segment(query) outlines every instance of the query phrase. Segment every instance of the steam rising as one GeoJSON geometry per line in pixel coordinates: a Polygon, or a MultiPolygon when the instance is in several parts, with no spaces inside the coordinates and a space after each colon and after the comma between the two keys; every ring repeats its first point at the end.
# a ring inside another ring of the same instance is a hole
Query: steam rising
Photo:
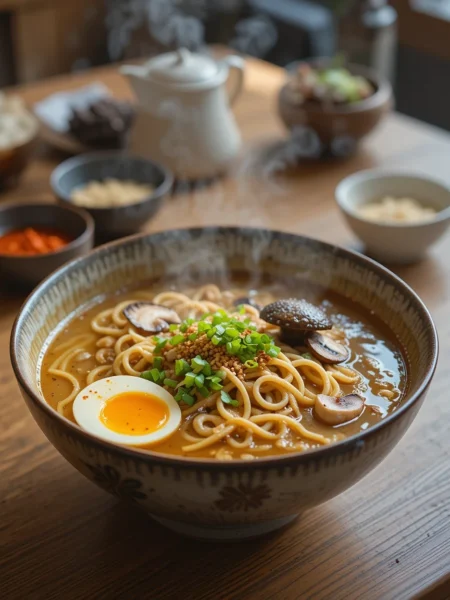
{"type": "MultiPolygon", "coordinates": [[[[205,47],[205,22],[211,14],[219,18],[221,14],[240,13],[245,4],[244,0],[106,0],[107,14],[106,23],[108,34],[108,52],[111,60],[118,60],[122,58],[131,44],[134,34],[139,31],[146,31],[149,35],[142,52],[148,55],[184,47],[197,52],[205,47]]],[[[260,15],[254,15],[238,21],[231,39],[226,42],[239,51],[263,58],[277,42],[277,31],[270,18],[260,15]]]]}
{"type": "MultiPolygon", "coordinates": [[[[319,157],[323,147],[316,133],[305,127],[298,127],[287,141],[245,148],[226,182],[221,180],[194,182],[179,179],[175,184],[173,199],[169,199],[174,228],[185,221],[176,202],[188,207],[189,222],[199,227],[214,225],[215,237],[185,232],[179,235],[192,237],[190,253],[183,253],[176,243],[161,249],[169,277],[176,277],[178,287],[198,286],[200,278],[212,280],[225,287],[230,285],[229,278],[230,268],[244,270],[251,276],[250,287],[258,288],[260,283],[260,262],[267,259],[272,234],[264,231],[253,231],[251,244],[245,241],[245,235],[235,238],[242,247],[236,249],[243,258],[239,264],[230,264],[227,258],[227,241],[220,233],[218,226],[239,225],[243,227],[272,229],[274,218],[290,224],[300,217],[302,209],[300,197],[297,215],[292,213],[292,205],[284,202],[287,184],[279,175],[306,157],[319,157]]],[[[211,10],[216,12],[239,10],[245,4],[240,0],[108,0],[109,51],[112,59],[121,58],[131,41],[134,33],[141,28],[147,30],[153,44],[153,54],[182,46],[198,51],[204,48],[204,21],[211,10]]],[[[177,162],[177,172],[189,172],[192,150],[184,136],[187,122],[193,127],[201,126],[196,107],[187,109],[175,98],[168,97],[159,107],[159,116],[167,119],[169,125],[160,142],[162,154],[177,162]]],[[[237,22],[229,44],[244,53],[263,57],[277,43],[277,31],[270,19],[258,14],[237,22]]]]}

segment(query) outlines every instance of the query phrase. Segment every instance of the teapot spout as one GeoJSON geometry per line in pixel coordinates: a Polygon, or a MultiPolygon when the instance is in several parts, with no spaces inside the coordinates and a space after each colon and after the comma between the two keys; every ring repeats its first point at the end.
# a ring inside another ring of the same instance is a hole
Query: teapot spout
{"type": "Polygon", "coordinates": [[[147,73],[145,67],[136,65],[124,65],[119,68],[119,72],[123,75],[127,77],[137,77],[141,78],[145,77],[147,73]]]}
{"type": "Polygon", "coordinates": [[[151,85],[146,76],[147,72],[145,67],[140,66],[127,65],[120,67],[119,72],[127,78],[133,90],[133,91],[139,102],[144,102],[148,93],[148,89],[151,85]]]}

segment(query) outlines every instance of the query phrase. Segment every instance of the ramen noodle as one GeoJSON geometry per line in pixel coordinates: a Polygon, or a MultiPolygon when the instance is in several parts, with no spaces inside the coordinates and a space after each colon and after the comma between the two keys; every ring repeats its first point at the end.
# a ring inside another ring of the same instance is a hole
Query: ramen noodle
{"type": "Polygon", "coordinates": [[[278,289],[261,292],[238,287],[223,290],[212,283],[195,289],[142,290],[126,293],[100,302],[73,319],[51,342],[42,362],[40,380],[42,393],[51,406],[66,418],[74,421],[73,402],[82,389],[100,380],[120,375],[146,378],[157,383],[176,398],[182,414],[180,427],[167,439],[147,449],[165,454],[225,460],[241,459],[250,460],[319,448],[346,438],[379,422],[399,405],[406,386],[406,367],[401,353],[391,335],[374,317],[369,318],[349,301],[325,291],[316,302],[330,323],[329,330],[307,335],[306,342],[286,341],[282,328],[263,319],[262,315],[271,312],[259,310],[283,296],[278,289]],[[156,319],[175,313],[180,319],[158,334],[149,333],[132,323],[135,314],[139,319],[151,304],[165,307],[156,319]],[[327,338],[330,348],[344,354],[339,363],[331,364],[328,357],[313,343],[327,338]],[[327,418],[328,411],[340,417],[355,400],[357,410],[349,421],[335,422],[327,418]]]}

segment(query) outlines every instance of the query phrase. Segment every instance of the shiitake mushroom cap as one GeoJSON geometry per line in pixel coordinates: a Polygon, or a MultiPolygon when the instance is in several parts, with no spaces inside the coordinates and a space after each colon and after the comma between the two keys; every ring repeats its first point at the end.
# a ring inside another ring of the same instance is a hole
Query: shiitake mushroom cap
{"type": "Polygon", "coordinates": [[[348,348],[331,338],[330,336],[323,333],[313,332],[307,335],[305,340],[307,346],[311,352],[321,363],[330,364],[337,364],[346,361],[349,357],[350,352],[348,348]]]}
{"type": "Polygon", "coordinates": [[[174,310],[167,307],[148,302],[143,301],[129,304],[123,311],[124,315],[132,325],[138,329],[147,333],[157,333],[169,330],[170,324],[177,324],[181,323],[180,317],[174,310]]]}
{"type": "Polygon", "coordinates": [[[324,311],[320,308],[303,299],[290,298],[276,301],[264,307],[260,315],[262,319],[269,323],[291,331],[301,331],[305,332],[331,329],[332,323],[324,311]]]}
{"type": "Polygon", "coordinates": [[[332,323],[324,311],[320,308],[303,299],[290,298],[276,301],[264,307],[260,313],[260,317],[268,323],[279,326],[281,330],[280,338],[289,345],[304,345],[306,334],[317,331],[331,329],[332,323]]]}

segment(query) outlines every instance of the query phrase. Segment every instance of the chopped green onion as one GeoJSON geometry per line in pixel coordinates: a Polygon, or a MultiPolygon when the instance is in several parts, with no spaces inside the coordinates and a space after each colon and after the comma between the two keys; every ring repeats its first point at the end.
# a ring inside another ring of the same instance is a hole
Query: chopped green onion
{"type": "Polygon", "coordinates": [[[222,339],[222,338],[216,335],[213,335],[211,339],[212,344],[217,346],[218,345],[221,343],[222,339]]]}
{"type": "Polygon", "coordinates": [[[195,332],[195,333],[190,334],[188,338],[191,341],[195,341],[197,339],[199,334],[195,332]]]}
{"type": "Polygon", "coordinates": [[[163,365],[163,358],[161,357],[155,357],[153,361],[153,367],[157,369],[161,370],[163,365]]]}
{"type": "Polygon", "coordinates": [[[200,355],[198,355],[193,359],[191,361],[191,367],[194,372],[194,373],[198,373],[202,371],[204,367],[208,364],[206,360],[202,359],[200,355]]]}
{"type": "Polygon", "coordinates": [[[232,355],[236,353],[235,352],[233,348],[232,342],[231,341],[226,343],[226,349],[227,353],[232,355]]]}
{"type": "Polygon", "coordinates": [[[187,393],[183,393],[181,398],[183,402],[189,406],[193,406],[193,405],[195,402],[195,398],[191,395],[187,393]]]}
{"type": "Polygon", "coordinates": [[[202,375],[201,373],[196,376],[194,381],[197,388],[202,388],[204,385],[205,378],[203,374],[202,375]]]}
{"type": "Polygon", "coordinates": [[[221,310],[214,313],[212,321],[212,325],[215,326],[221,323],[227,319],[228,317],[227,313],[223,310],[221,310]]]}
{"type": "Polygon", "coordinates": [[[210,394],[210,393],[206,386],[202,386],[204,387],[199,388],[199,391],[201,395],[205,398],[207,398],[210,394]]]}
{"type": "Polygon", "coordinates": [[[271,346],[267,351],[267,354],[271,357],[277,357],[281,350],[280,348],[274,345],[275,346],[271,346]]]}
{"type": "Polygon", "coordinates": [[[165,386],[172,388],[176,388],[177,384],[178,386],[178,381],[169,378],[165,378],[163,383],[164,383],[165,386]]]}
{"type": "Polygon", "coordinates": [[[179,325],[177,324],[171,324],[169,327],[169,331],[172,332],[176,331],[178,329],[179,325]]]}
{"type": "Polygon", "coordinates": [[[179,344],[184,341],[185,341],[185,336],[181,334],[179,334],[174,336],[170,339],[171,346],[175,346],[179,344]]]}
{"type": "Polygon", "coordinates": [[[214,336],[216,332],[216,328],[215,327],[211,327],[207,332],[206,334],[208,338],[209,339],[210,339],[214,336]]]}
{"type": "Polygon", "coordinates": [[[189,363],[186,360],[182,359],[178,359],[175,363],[175,374],[178,376],[185,375],[183,374],[187,373],[190,369],[189,363]]]}
{"type": "Polygon", "coordinates": [[[181,401],[182,399],[183,394],[187,393],[186,389],[182,387],[179,387],[177,393],[174,398],[178,401],[181,401]]]}
{"type": "Polygon", "coordinates": [[[222,389],[223,387],[223,385],[221,383],[217,382],[210,382],[209,384],[209,388],[214,391],[218,391],[222,389]]]}
{"type": "Polygon", "coordinates": [[[191,372],[190,372],[188,373],[187,373],[182,383],[182,385],[184,385],[189,388],[193,386],[195,382],[196,376],[196,374],[191,372]]]}
{"type": "Polygon", "coordinates": [[[258,367],[259,366],[257,361],[253,360],[247,360],[244,364],[247,368],[254,369],[258,367]]]}
{"type": "Polygon", "coordinates": [[[150,372],[154,382],[158,382],[160,378],[160,373],[159,369],[155,368],[152,368],[150,372]]]}
{"type": "Polygon", "coordinates": [[[236,328],[230,327],[229,327],[225,329],[225,335],[233,339],[239,337],[239,332],[236,328]]]}
{"type": "Polygon", "coordinates": [[[206,376],[208,377],[209,376],[212,374],[212,369],[209,363],[207,363],[202,370],[202,373],[206,376]]]}
{"type": "Polygon", "coordinates": [[[311,353],[307,352],[303,353],[302,352],[301,356],[306,359],[311,360],[312,360],[313,357],[312,357],[311,353]]]}
{"type": "Polygon", "coordinates": [[[239,403],[237,400],[232,399],[228,393],[223,390],[220,393],[221,399],[223,403],[232,405],[232,406],[236,407],[240,404],[239,403]]]}
{"type": "Polygon", "coordinates": [[[154,355],[158,355],[160,354],[162,349],[164,348],[168,341],[169,340],[165,339],[159,343],[155,346],[154,351],[153,350],[154,355]]]}

